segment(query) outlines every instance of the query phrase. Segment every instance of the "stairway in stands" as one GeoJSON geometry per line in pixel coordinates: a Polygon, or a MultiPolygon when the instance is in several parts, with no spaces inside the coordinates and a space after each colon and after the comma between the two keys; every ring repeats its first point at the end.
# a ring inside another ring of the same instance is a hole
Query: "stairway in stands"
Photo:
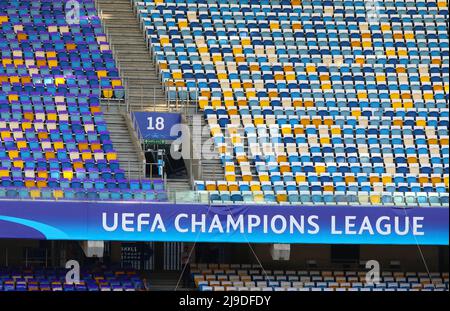
{"type": "Polygon", "coordinates": [[[141,110],[160,111],[168,111],[169,109],[164,91],[148,49],[138,19],[135,14],[130,0],[98,0],[98,9],[100,17],[105,28],[110,41],[111,46],[115,54],[115,60],[118,65],[121,77],[125,82],[126,91],[129,105],[131,110],[137,111],[141,110]]]}
{"type": "MultiPolygon", "coordinates": [[[[198,163],[199,168],[199,174],[195,174],[198,180],[205,180],[209,181],[220,180],[224,180],[224,169],[217,150],[212,148],[213,142],[209,130],[209,126],[207,126],[203,114],[198,114],[191,116],[186,116],[187,123],[192,133],[192,139],[194,142],[194,148],[202,148],[197,150],[201,153],[201,159],[198,163]],[[200,128],[198,125],[194,126],[194,118],[200,121],[200,128]],[[201,146],[196,145],[196,141],[201,141],[201,146]],[[205,146],[209,140],[208,148],[205,146]],[[204,129],[206,125],[208,130],[204,129]]],[[[194,166],[193,171],[197,170],[198,168],[194,166]]]]}
{"type": "Polygon", "coordinates": [[[103,107],[103,111],[113,145],[117,153],[121,168],[125,171],[127,178],[132,179],[140,179],[144,178],[144,173],[143,166],[144,156],[142,150],[139,145],[136,135],[131,127],[131,122],[127,119],[127,115],[121,112],[117,109],[103,107]]]}
{"type": "MultiPolygon", "coordinates": [[[[184,104],[188,107],[181,107],[177,104],[168,103],[165,93],[156,68],[146,43],[144,35],[130,0],[97,0],[97,10],[107,33],[109,42],[114,52],[115,60],[118,66],[121,76],[125,83],[126,99],[131,111],[156,111],[161,112],[179,110],[189,114],[196,111],[196,103],[184,104]]],[[[127,171],[131,161],[131,173],[140,173],[133,178],[143,175],[141,171],[137,171],[140,165],[136,156],[127,151],[126,135],[131,133],[124,131],[120,132],[119,116],[112,122],[113,118],[110,114],[107,119],[109,129],[114,133],[113,143],[119,155],[119,159],[124,162],[123,169],[127,171]],[[117,147],[114,139],[117,139],[117,147]]],[[[204,160],[204,175],[208,180],[223,179],[223,171],[219,160],[204,160]]],[[[191,190],[189,179],[168,180],[168,190],[183,191],[191,190]]],[[[203,140],[211,138],[209,136],[203,140]]]]}
{"type": "Polygon", "coordinates": [[[183,287],[183,281],[180,277],[180,272],[172,272],[166,271],[168,272],[154,272],[150,273],[149,279],[151,280],[149,287],[150,291],[192,291],[196,289],[192,288],[187,288],[183,287]],[[178,283],[178,288],[177,286],[178,283]]]}

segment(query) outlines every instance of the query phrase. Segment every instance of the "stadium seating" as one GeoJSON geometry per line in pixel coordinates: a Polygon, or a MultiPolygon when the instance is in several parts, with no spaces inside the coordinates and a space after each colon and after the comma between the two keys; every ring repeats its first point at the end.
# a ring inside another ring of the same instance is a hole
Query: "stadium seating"
{"type": "Polygon", "coordinates": [[[282,1],[227,0],[201,1],[180,0],[142,1],[135,0],[134,3],[149,40],[152,51],[170,99],[195,99],[203,111],[225,172],[225,181],[196,181],[197,191],[207,191],[215,202],[245,202],[309,204],[328,203],[430,206],[448,205],[449,176],[449,69],[448,10],[446,1],[415,0],[411,1],[377,1],[374,9],[362,1],[282,1]]]}
{"type": "Polygon", "coordinates": [[[120,167],[100,106],[100,98],[123,99],[124,91],[112,54],[92,0],[80,0],[80,21],[71,25],[66,19],[65,2],[49,0],[45,1],[25,1],[9,0],[0,2],[0,49],[1,53],[0,82],[0,198],[39,199],[114,200],[166,200],[162,180],[148,181],[126,180],[124,171],[120,167]]]}
{"type": "Polygon", "coordinates": [[[6,269],[0,269],[0,291],[92,291],[140,291],[146,289],[146,285],[136,271],[104,271],[100,273],[85,272],[81,275],[79,284],[66,284],[66,277],[67,270],[49,269],[39,269],[35,270],[31,269],[20,270],[6,269]]]}
{"type": "Polygon", "coordinates": [[[398,272],[386,271],[381,273],[379,284],[371,284],[366,282],[366,272],[348,271],[336,271],[304,270],[300,271],[272,270],[262,270],[259,265],[245,264],[193,264],[191,270],[196,287],[201,291],[449,291],[449,273],[436,273],[398,272]]]}

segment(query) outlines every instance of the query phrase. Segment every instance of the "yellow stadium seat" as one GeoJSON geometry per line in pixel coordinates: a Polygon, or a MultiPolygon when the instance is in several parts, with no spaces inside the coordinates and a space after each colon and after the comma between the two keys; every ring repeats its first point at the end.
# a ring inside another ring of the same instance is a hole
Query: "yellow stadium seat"
{"type": "Polygon", "coordinates": [[[214,63],[219,62],[223,61],[222,60],[222,56],[219,54],[214,54],[213,56],[212,54],[212,59],[214,63]]]}
{"type": "Polygon", "coordinates": [[[331,134],[334,135],[340,135],[341,133],[341,129],[338,127],[335,127],[331,128],[331,134]]]}
{"type": "Polygon", "coordinates": [[[17,141],[17,148],[20,150],[27,147],[27,142],[25,141],[17,141]]]}
{"type": "Polygon", "coordinates": [[[22,160],[17,160],[13,161],[13,166],[19,168],[23,169],[24,167],[24,161],[22,160]]]}
{"type": "Polygon", "coordinates": [[[17,33],[17,39],[19,42],[22,41],[26,41],[28,39],[28,35],[25,33],[19,32],[21,33],[17,33]]]}
{"type": "Polygon", "coordinates": [[[57,119],[57,114],[55,113],[47,113],[47,120],[52,121],[57,121],[58,117],[57,119]]]}
{"type": "Polygon", "coordinates": [[[34,189],[30,190],[30,195],[32,199],[36,199],[41,197],[41,193],[39,189],[34,189]]]}
{"type": "Polygon", "coordinates": [[[233,183],[229,184],[228,187],[229,191],[239,191],[239,188],[237,184],[233,183]]]}
{"type": "Polygon", "coordinates": [[[424,127],[428,124],[426,124],[426,120],[424,119],[418,119],[416,122],[416,126],[420,127],[424,127]]]}
{"type": "Polygon", "coordinates": [[[13,62],[16,67],[19,66],[23,65],[24,64],[24,60],[20,58],[14,58],[13,62]]]}
{"type": "Polygon", "coordinates": [[[170,39],[167,37],[161,37],[160,40],[160,44],[163,46],[170,44],[170,39]]]}
{"type": "Polygon", "coordinates": [[[325,172],[326,172],[326,168],[327,167],[323,166],[316,165],[315,168],[316,173],[320,175],[321,174],[325,172]]]}
{"type": "Polygon", "coordinates": [[[381,30],[384,32],[386,31],[390,31],[391,29],[390,25],[386,24],[382,24],[381,26],[381,30]]]}
{"type": "Polygon", "coordinates": [[[320,139],[320,143],[323,145],[330,144],[330,138],[328,137],[321,137],[320,139]]]}
{"type": "Polygon", "coordinates": [[[182,72],[180,71],[176,71],[178,72],[174,72],[172,73],[173,79],[182,79],[183,75],[182,77],[182,72]]]}
{"type": "Polygon", "coordinates": [[[277,202],[281,203],[282,202],[287,202],[287,195],[285,194],[277,194],[277,202]]]}
{"type": "Polygon", "coordinates": [[[349,176],[345,176],[345,182],[348,183],[354,183],[355,181],[355,177],[352,175],[347,175],[349,176]]]}
{"type": "Polygon", "coordinates": [[[410,32],[412,33],[405,33],[404,37],[406,41],[407,40],[414,40],[415,36],[414,37],[414,33],[410,32]]]}
{"type": "Polygon", "coordinates": [[[370,197],[370,202],[373,204],[380,204],[381,202],[381,196],[378,194],[371,194],[370,197]]]}
{"type": "Polygon", "coordinates": [[[106,157],[108,161],[115,160],[117,160],[117,154],[114,152],[111,152],[107,153],[106,157]]]}
{"type": "Polygon", "coordinates": [[[8,97],[8,99],[10,103],[14,101],[18,101],[19,98],[17,94],[9,94],[8,97]]]}
{"type": "Polygon", "coordinates": [[[305,182],[306,181],[306,177],[305,175],[297,174],[295,177],[297,183],[305,182]]]}
{"type": "Polygon", "coordinates": [[[432,101],[434,98],[433,93],[424,93],[423,96],[424,100],[428,101],[432,101]]]}
{"type": "Polygon", "coordinates": [[[39,178],[43,178],[47,179],[48,177],[48,172],[46,171],[40,171],[42,170],[38,171],[37,176],[39,178]]]}
{"type": "Polygon", "coordinates": [[[187,28],[188,27],[188,23],[187,20],[180,20],[179,19],[178,24],[179,29],[187,28]]]}
{"type": "Polygon", "coordinates": [[[269,182],[270,180],[269,175],[265,174],[259,174],[259,181],[262,182],[269,182]]]}
{"type": "Polygon", "coordinates": [[[9,170],[7,169],[1,169],[0,172],[0,177],[9,177],[9,170]]]}
{"type": "Polygon", "coordinates": [[[236,180],[236,176],[233,172],[233,174],[225,174],[225,177],[226,181],[231,182],[235,182],[236,180]]]}
{"type": "Polygon", "coordinates": [[[103,89],[102,93],[104,98],[112,98],[113,96],[113,90],[111,89],[103,89]]]}
{"type": "Polygon", "coordinates": [[[19,151],[17,150],[9,150],[8,153],[10,159],[12,160],[18,158],[19,154],[19,151]]]}
{"type": "Polygon", "coordinates": [[[55,79],[55,83],[57,86],[60,85],[64,85],[65,83],[65,78],[63,77],[58,77],[56,78],[55,79]]]}
{"type": "Polygon", "coordinates": [[[437,176],[435,177],[431,177],[431,183],[434,185],[442,182],[441,177],[437,176]]]}
{"type": "Polygon", "coordinates": [[[217,185],[219,186],[217,187],[219,191],[228,191],[228,186],[225,184],[222,183],[217,185]]]}
{"type": "Polygon", "coordinates": [[[58,63],[57,59],[50,59],[49,58],[48,63],[49,68],[51,68],[58,67],[58,63]]]}
{"type": "Polygon", "coordinates": [[[279,23],[276,21],[271,21],[270,24],[270,29],[272,30],[276,30],[280,28],[279,23]]]}
{"type": "Polygon", "coordinates": [[[429,183],[429,178],[426,176],[420,176],[418,179],[419,183],[422,184],[429,183]]]}
{"type": "Polygon", "coordinates": [[[380,178],[377,176],[370,176],[370,177],[369,179],[371,184],[380,182],[380,178]]]}
{"type": "Polygon", "coordinates": [[[292,127],[288,126],[286,127],[282,127],[282,129],[281,130],[283,135],[290,135],[292,133],[291,128],[292,127]]]}
{"type": "Polygon", "coordinates": [[[54,189],[53,194],[54,199],[59,200],[57,199],[62,199],[64,196],[64,192],[61,190],[55,190],[54,189]]]}
{"type": "Polygon", "coordinates": [[[46,188],[47,186],[47,181],[43,180],[38,180],[37,183],[37,187],[40,188],[46,188]]]}
{"type": "Polygon", "coordinates": [[[2,25],[4,23],[9,21],[9,17],[6,15],[0,15],[0,25],[2,25]]]}
{"type": "Polygon", "coordinates": [[[289,172],[291,171],[290,166],[286,165],[281,165],[280,168],[280,173],[284,173],[289,172]]]}
{"type": "Polygon", "coordinates": [[[251,45],[251,39],[249,37],[245,37],[241,39],[241,42],[242,46],[247,46],[251,45]]]}
{"type": "Polygon", "coordinates": [[[253,192],[261,191],[261,188],[259,183],[254,183],[250,185],[250,188],[252,192],[253,192]]]}
{"type": "Polygon", "coordinates": [[[386,48],[386,56],[390,57],[394,57],[396,56],[395,49],[391,48],[386,48]]]}
{"type": "Polygon", "coordinates": [[[234,165],[226,165],[225,168],[225,172],[233,172],[233,173],[235,172],[235,168],[234,165]]]}

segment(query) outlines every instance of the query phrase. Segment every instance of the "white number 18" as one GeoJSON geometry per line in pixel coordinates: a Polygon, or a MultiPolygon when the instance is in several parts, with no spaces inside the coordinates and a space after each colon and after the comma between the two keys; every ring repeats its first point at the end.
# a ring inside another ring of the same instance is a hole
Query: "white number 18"
{"type": "Polygon", "coordinates": [[[148,125],[147,129],[150,130],[159,130],[159,131],[164,129],[164,118],[162,117],[157,117],[155,121],[155,125],[153,125],[153,117],[148,117],[148,125]]]}

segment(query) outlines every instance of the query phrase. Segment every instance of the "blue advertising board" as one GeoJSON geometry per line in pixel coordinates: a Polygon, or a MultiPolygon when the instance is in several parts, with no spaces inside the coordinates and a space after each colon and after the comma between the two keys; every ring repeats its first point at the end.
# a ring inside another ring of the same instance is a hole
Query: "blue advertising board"
{"type": "Polygon", "coordinates": [[[228,242],[275,243],[353,244],[396,244],[449,245],[449,208],[408,208],[340,206],[279,206],[257,205],[229,205],[213,206],[197,204],[122,203],[118,202],[86,202],[2,201],[0,205],[0,238],[15,238],[77,240],[145,241],[228,242]]]}
{"type": "Polygon", "coordinates": [[[175,113],[147,112],[133,112],[136,123],[139,128],[142,138],[150,140],[173,140],[177,139],[180,135],[179,131],[174,126],[181,123],[181,114],[175,113]]]}

